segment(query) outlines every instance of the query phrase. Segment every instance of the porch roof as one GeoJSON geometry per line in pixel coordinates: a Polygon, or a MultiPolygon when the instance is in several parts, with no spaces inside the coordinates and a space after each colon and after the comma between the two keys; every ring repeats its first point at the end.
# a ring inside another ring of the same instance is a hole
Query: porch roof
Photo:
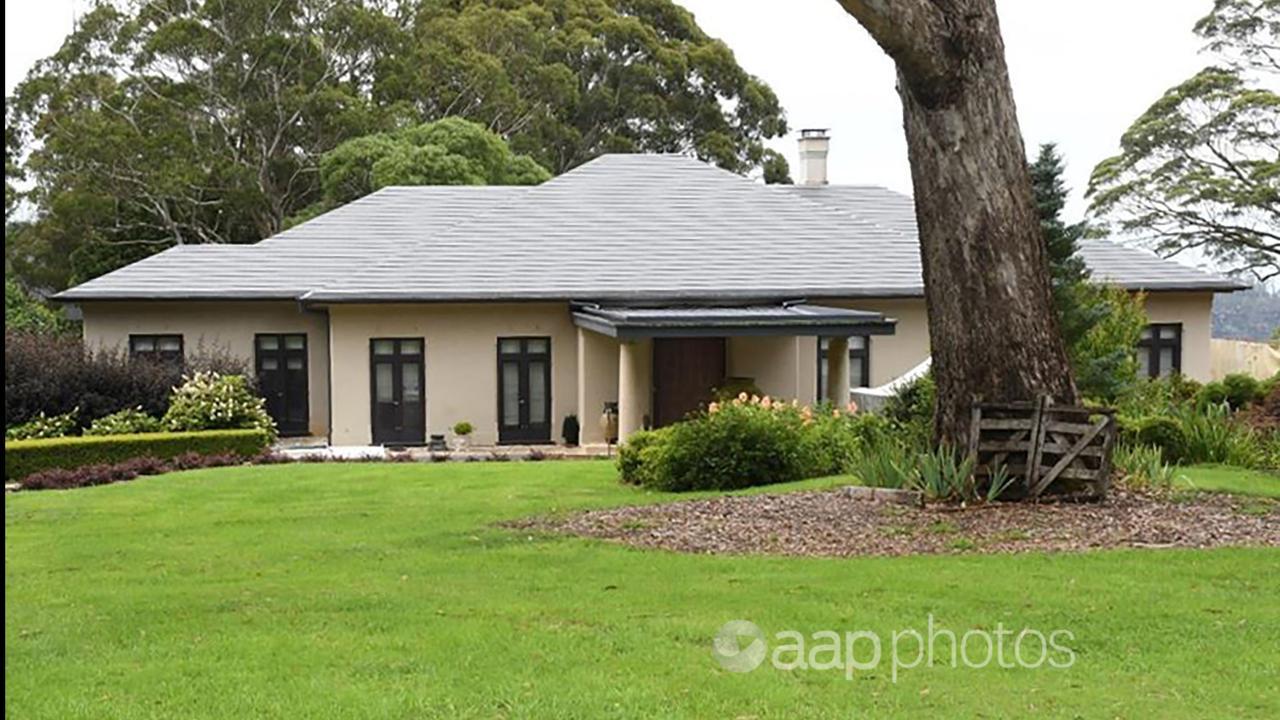
{"type": "Polygon", "coordinates": [[[773,304],[732,305],[638,306],[606,306],[576,302],[572,312],[575,325],[605,335],[621,339],[738,336],[813,336],[836,337],[856,335],[890,335],[895,333],[896,319],[886,317],[881,313],[818,305],[798,301],[773,304]]]}

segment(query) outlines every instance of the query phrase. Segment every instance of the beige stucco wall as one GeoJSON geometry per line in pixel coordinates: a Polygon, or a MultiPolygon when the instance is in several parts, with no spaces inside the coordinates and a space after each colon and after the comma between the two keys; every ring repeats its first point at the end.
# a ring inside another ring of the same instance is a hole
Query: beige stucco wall
{"type": "Polygon", "coordinates": [[[578,377],[578,414],[581,430],[580,441],[584,444],[596,444],[605,442],[604,429],[599,425],[605,402],[617,402],[619,383],[619,344],[616,339],[591,331],[579,328],[577,369],[578,377]]]}
{"type": "Polygon", "coordinates": [[[310,431],[313,435],[326,435],[328,430],[329,399],[327,371],[329,360],[326,317],[323,312],[303,311],[296,302],[99,302],[83,304],[83,332],[87,346],[126,351],[130,334],[182,334],[184,341],[184,351],[188,356],[204,351],[221,352],[242,360],[251,368],[254,356],[254,337],[256,333],[307,334],[310,431]]]}
{"type": "Polygon", "coordinates": [[[1182,375],[1202,382],[1212,380],[1211,345],[1211,335],[1212,293],[1183,293],[1164,292],[1147,294],[1146,310],[1151,323],[1182,323],[1182,375]]]}
{"type": "Polygon", "coordinates": [[[1229,374],[1240,373],[1246,374],[1260,380],[1265,380],[1280,372],[1280,344],[1226,339],[1212,339],[1210,348],[1211,360],[1211,375],[1214,380],[1220,380],[1229,374]]]}
{"type": "MultiPolygon", "coordinates": [[[[308,335],[311,426],[313,434],[326,435],[332,405],[332,443],[340,445],[364,445],[371,441],[370,413],[369,340],[375,337],[424,337],[425,344],[427,434],[447,434],[454,423],[466,419],[475,425],[474,443],[497,442],[497,392],[496,339],[501,336],[550,336],[552,341],[552,439],[557,441],[564,415],[578,413],[585,443],[601,441],[598,419],[604,402],[619,400],[619,342],[573,326],[567,303],[370,305],[336,305],[325,312],[300,310],[296,303],[234,302],[158,302],[150,303],[87,303],[83,306],[85,340],[91,345],[124,348],[130,333],[182,333],[187,352],[216,348],[247,360],[252,358],[254,333],[304,333],[308,335]],[[332,403],[325,371],[333,357],[332,403]]],[[[727,340],[727,369],[730,376],[751,377],[762,390],[774,396],[814,402],[817,382],[817,339],[812,337],[738,337],[727,340]]],[[[874,336],[871,342],[871,384],[882,385],[909,370],[930,354],[926,316],[923,299],[824,301],[823,303],[880,312],[899,320],[895,336],[874,336]]],[[[1211,293],[1153,293],[1146,298],[1150,321],[1183,323],[1183,372],[1203,381],[1211,376],[1210,341],[1211,293]]],[[[643,399],[642,413],[649,413],[652,379],[640,377],[629,393],[643,399]]]]}
{"type": "Polygon", "coordinates": [[[729,377],[751,378],[761,391],[774,397],[784,399],[799,398],[807,402],[817,389],[806,384],[809,374],[801,371],[803,346],[816,341],[812,338],[794,337],[732,337],[727,339],[726,356],[727,373],[729,377]]]}
{"type": "Polygon", "coordinates": [[[499,304],[335,305],[330,308],[333,373],[333,445],[363,445],[371,443],[369,353],[370,339],[381,337],[422,337],[425,341],[425,393],[427,434],[450,434],[453,424],[466,420],[474,424],[473,444],[491,444],[497,442],[497,338],[505,336],[550,336],[552,353],[551,423],[553,440],[558,440],[564,415],[578,412],[576,362],[578,339],[566,303],[499,304]]]}

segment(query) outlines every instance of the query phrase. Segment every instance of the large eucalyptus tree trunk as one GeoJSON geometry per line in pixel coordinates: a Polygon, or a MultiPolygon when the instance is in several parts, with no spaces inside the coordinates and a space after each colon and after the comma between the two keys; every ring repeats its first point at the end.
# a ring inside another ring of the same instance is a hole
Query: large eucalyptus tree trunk
{"type": "Polygon", "coordinates": [[[1029,400],[1043,393],[1068,403],[1078,396],[1051,300],[1047,259],[1026,163],[994,0],[839,0],[896,62],[915,196],[935,378],[939,387],[934,436],[941,442],[962,445],[967,438],[969,411],[975,401],[1029,400]]]}

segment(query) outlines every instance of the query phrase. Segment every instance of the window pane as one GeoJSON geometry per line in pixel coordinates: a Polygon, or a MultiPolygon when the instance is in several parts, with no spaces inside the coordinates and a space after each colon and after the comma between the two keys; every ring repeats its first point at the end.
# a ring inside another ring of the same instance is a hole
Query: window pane
{"type": "Polygon", "coordinates": [[[1150,340],[1153,336],[1153,329],[1149,326],[1143,329],[1140,337],[1143,340],[1150,340]]]}
{"type": "Polygon", "coordinates": [[[822,400],[827,394],[827,382],[828,364],[825,360],[824,356],[820,356],[818,366],[818,400],[822,400]]]}
{"type": "Polygon", "coordinates": [[[301,335],[289,335],[285,337],[285,348],[291,350],[300,350],[305,348],[305,336],[301,335]]]}
{"type": "Polygon", "coordinates": [[[513,362],[507,362],[502,364],[502,423],[507,426],[516,426],[520,425],[519,414],[519,363],[513,362]]]}
{"type": "Polygon", "coordinates": [[[829,338],[819,338],[818,346],[820,354],[825,354],[829,346],[829,338]]]}
{"type": "Polygon", "coordinates": [[[264,357],[261,362],[261,369],[265,371],[273,371],[278,369],[278,362],[276,358],[272,357],[264,357]]]}
{"type": "Polygon", "coordinates": [[[421,397],[419,379],[419,365],[416,363],[407,363],[402,366],[402,401],[408,403],[415,403],[420,401],[421,397]]]}
{"type": "Polygon", "coordinates": [[[1139,349],[1137,356],[1139,369],[1138,370],[1139,377],[1150,377],[1150,361],[1151,351],[1147,349],[1139,349]]]}
{"type": "Polygon", "coordinates": [[[260,349],[267,351],[277,350],[279,346],[279,341],[278,336],[272,335],[262,336],[258,338],[258,344],[260,349]]]}
{"type": "Polygon", "coordinates": [[[1160,338],[1164,340],[1176,340],[1178,332],[1176,327],[1162,327],[1160,330],[1160,338]]]}
{"type": "Polygon", "coordinates": [[[392,365],[385,363],[375,365],[375,401],[381,403],[388,403],[394,401],[393,378],[393,370],[392,365]]]}
{"type": "Polygon", "coordinates": [[[374,340],[373,345],[374,353],[377,355],[391,355],[395,353],[395,342],[391,340],[374,340]]]}
{"type": "Polygon", "coordinates": [[[1160,349],[1159,366],[1160,375],[1165,376],[1169,375],[1175,370],[1173,361],[1174,351],[1172,348],[1165,347],[1160,349]]]}
{"type": "Polygon", "coordinates": [[[529,354],[546,354],[549,349],[549,341],[545,339],[531,339],[527,341],[526,349],[529,354]]]}
{"type": "Polygon", "coordinates": [[[851,336],[849,339],[849,348],[852,350],[865,350],[867,346],[867,342],[868,338],[865,336],[851,336]]]}
{"type": "Polygon", "coordinates": [[[863,372],[863,363],[859,360],[851,360],[849,369],[850,387],[863,387],[867,386],[867,382],[863,372]]]}
{"type": "Polygon", "coordinates": [[[417,355],[421,354],[421,340],[402,340],[400,343],[400,353],[407,355],[417,355]]]}
{"type": "Polygon", "coordinates": [[[286,365],[287,369],[292,370],[302,370],[304,365],[302,358],[288,358],[286,365]]]}
{"type": "Polygon", "coordinates": [[[546,363],[539,361],[531,361],[528,366],[529,378],[529,417],[531,422],[542,422],[548,413],[546,385],[547,373],[546,363]]]}
{"type": "Polygon", "coordinates": [[[499,352],[503,354],[519,354],[521,351],[521,341],[518,339],[501,339],[499,342],[499,352]]]}
{"type": "Polygon", "coordinates": [[[162,352],[178,352],[181,348],[181,341],[179,336],[161,336],[158,341],[158,349],[162,352]]]}
{"type": "Polygon", "coordinates": [[[132,348],[134,352],[153,352],[155,349],[155,338],[148,336],[138,337],[132,339],[132,348]]]}

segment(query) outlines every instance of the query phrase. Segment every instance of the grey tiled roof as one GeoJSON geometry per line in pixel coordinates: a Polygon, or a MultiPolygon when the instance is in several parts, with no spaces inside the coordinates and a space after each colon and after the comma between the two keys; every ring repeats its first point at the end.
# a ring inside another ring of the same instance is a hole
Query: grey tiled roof
{"type": "MultiPolygon", "coordinates": [[[[1153,252],[1107,240],[1091,239],[1080,242],[1080,255],[1096,280],[1116,284],[1131,290],[1242,290],[1246,285],[1211,272],[1190,267],[1174,261],[1161,258],[1153,252]]],[[[918,238],[914,204],[911,197],[882,187],[857,185],[828,185],[824,186],[775,186],[783,191],[827,206],[844,210],[856,216],[899,231],[916,243],[918,238]]]]}
{"type": "MultiPolygon", "coordinates": [[[[687,301],[691,300],[920,296],[923,288],[911,198],[882,188],[862,186],[793,187],[765,186],[698,161],[679,155],[605,155],[537,187],[424,186],[386,188],[254,245],[177,247],[63,292],[58,299],[298,299],[323,302],[542,299],[687,301]]],[[[1233,282],[1156,258],[1148,253],[1107,243],[1090,243],[1082,252],[1096,274],[1136,289],[1235,289],[1233,282]]]]}
{"type": "Polygon", "coordinates": [[[388,187],[252,245],[192,245],[175,247],[61,293],[58,299],[163,299],[168,298],[295,299],[316,288],[400,252],[407,245],[427,243],[436,234],[455,224],[482,216],[486,210],[529,188],[506,186],[435,186],[427,187],[388,187]]]}

